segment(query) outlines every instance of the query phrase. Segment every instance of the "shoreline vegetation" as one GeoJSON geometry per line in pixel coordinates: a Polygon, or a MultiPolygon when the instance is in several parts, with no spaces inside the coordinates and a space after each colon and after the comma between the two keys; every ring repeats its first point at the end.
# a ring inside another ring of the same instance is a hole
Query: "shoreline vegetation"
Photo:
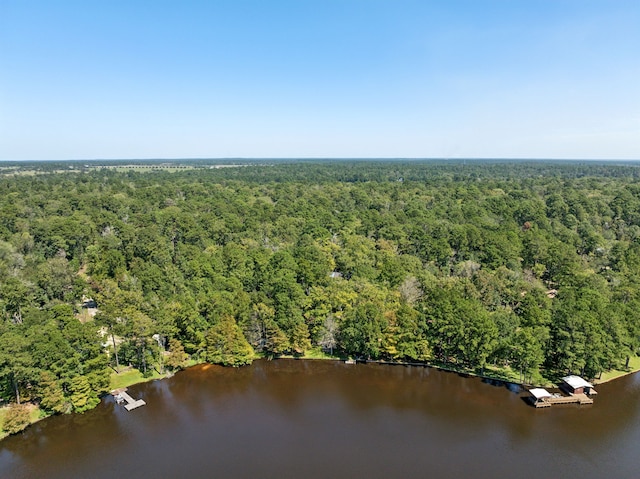
{"type": "MultiPolygon", "coordinates": [[[[517,373],[505,370],[501,371],[489,368],[483,374],[465,369],[425,363],[406,362],[375,360],[355,360],[356,363],[361,362],[393,366],[406,366],[431,368],[441,371],[449,372],[471,377],[478,377],[487,380],[515,384],[524,388],[529,387],[556,387],[556,383],[550,381],[539,384],[531,385],[518,382],[517,373]],[[492,375],[491,372],[497,373],[492,375]]],[[[155,371],[151,376],[145,376],[138,370],[134,368],[126,368],[128,369],[119,373],[112,372],[109,387],[110,391],[152,381],[171,378],[177,371],[172,371],[161,374],[155,371]]],[[[629,370],[614,370],[603,374],[601,378],[592,381],[594,385],[603,384],[633,374],[640,372],[640,357],[631,358],[629,370]]],[[[346,361],[352,358],[333,356],[316,350],[300,356],[283,355],[272,360],[313,360],[346,361]]],[[[31,404],[29,422],[23,430],[39,421],[53,416],[55,414],[48,414],[36,405],[31,404]]],[[[183,369],[210,364],[206,362],[189,361],[183,369]]],[[[8,406],[2,406],[0,410],[0,424],[3,424],[8,406]]],[[[0,441],[10,435],[0,428],[0,441]]],[[[256,357],[255,360],[270,360],[264,357],[256,357]]]]}
{"type": "Polygon", "coordinates": [[[363,358],[387,364],[415,364],[516,383],[547,386],[568,373],[603,383],[640,366],[640,163],[477,160],[460,161],[416,160],[272,160],[72,162],[5,164],[0,175],[0,404],[16,404],[2,410],[2,427],[11,432],[46,414],[80,412],[96,407],[102,394],[200,361],[238,367],[260,358],[325,358],[324,350],[343,358],[363,358]]]}

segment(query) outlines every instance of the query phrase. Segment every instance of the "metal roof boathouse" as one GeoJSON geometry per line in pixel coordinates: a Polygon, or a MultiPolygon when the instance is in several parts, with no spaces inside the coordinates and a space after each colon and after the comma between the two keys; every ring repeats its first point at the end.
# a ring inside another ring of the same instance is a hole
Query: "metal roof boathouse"
{"type": "Polygon", "coordinates": [[[548,399],[553,397],[553,395],[543,388],[536,388],[528,390],[533,398],[533,405],[536,407],[546,407],[552,405],[548,401],[548,399]]]}
{"type": "Polygon", "coordinates": [[[577,394],[596,395],[597,393],[595,390],[593,385],[582,378],[574,375],[570,375],[562,378],[562,383],[560,387],[568,393],[571,394],[577,394]]]}
{"type": "Polygon", "coordinates": [[[538,408],[543,407],[549,407],[556,404],[593,404],[593,400],[590,396],[597,394],[592,384],[580,377],[571,375],[562,378],[560,389],[568,395],[562,395],[558,393],[551,393],[545,389],[541,388],[534,388],[529,390],[530,395],[530,399],[534,407],[538,408]]]}

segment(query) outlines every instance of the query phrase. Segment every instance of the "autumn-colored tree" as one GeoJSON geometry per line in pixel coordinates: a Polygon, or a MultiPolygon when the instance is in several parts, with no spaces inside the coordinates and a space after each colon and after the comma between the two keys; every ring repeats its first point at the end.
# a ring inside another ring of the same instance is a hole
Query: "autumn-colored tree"
{"type": "Polygon", "coordinates": [[[9,434],[14,434],[19,432],[26,428],[30,423],[30,410],[29,405],[13,403],[7,408],[2,426],[2,429],[9,434]]]}
{"type": "Polygon", "coordinates": [[[188,359],[188,355],[184,350],[182,343],[176,338],[171,338],[169,341],[169,350],[164,363],[169,369],[174,370],[182,369],[185,365],[188,359]]]}

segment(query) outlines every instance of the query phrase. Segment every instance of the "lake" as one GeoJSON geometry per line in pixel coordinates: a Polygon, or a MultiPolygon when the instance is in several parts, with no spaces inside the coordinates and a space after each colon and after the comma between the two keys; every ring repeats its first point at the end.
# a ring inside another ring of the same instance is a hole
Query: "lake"
{"type": "Polygon", "coordinates": [[[97,408],[82,415],[57,416],[41,421],[24,432],[0,442],[0,478],[7,478],[240,478],[464,478],[640,478],[640,375],[636,374],[599,386],[594,406],[565,405],[540,410],[527,405],[515,388],[428,368],[371,364],[348,365],[338,361],[261,360],[248,367],[237,369],[206,365],[193,367],[168,379],[129,387],[132,397],[145,399],[147,406],[128,412],[108,395],[97,408]]]}

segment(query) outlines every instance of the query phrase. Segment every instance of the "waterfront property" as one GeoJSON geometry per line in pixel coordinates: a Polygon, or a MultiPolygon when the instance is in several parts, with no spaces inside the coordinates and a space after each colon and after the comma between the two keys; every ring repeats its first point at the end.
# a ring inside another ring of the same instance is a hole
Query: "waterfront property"
{"type": "Polygon", "coordinates": [[[593,404],[594,400],[583,393],[566,396],[556,393],[550,393],[544,389],[540,388],[529,390],[532,399],[532,403],[536,408],[549,407],[560,404],[578,404],[580,405],[593,404]]]}
{"type": "Polygon", "coordinates": [[[597,394],[592,385],[582,378],[574,375],[562,378],[560,389],[569,395],[564,395],[557,393],[551,393],[545,389],[541,388],[534,388],[529,390],[531,401],[535,408],[548,407],[558,404],[593,404],[593,399],[589,396],[597,394]]]}
{"type": "Polygon", "coordinates": [[[529,390],[532,398],[533,405],[536,407],[546,407],[551,405],[551,403],[547,401],[554,396],[550,392],[543,388],[534,388],[529,390]]]}
{"type": "Polygon", "coordinates": [[[574,375],[570,375],[562,378],[562,382],[560,386],[563,390],[570,394],[577,394],[596,395],[597,393],[595,390],[593,385],[582,378],[574,375]]]}

